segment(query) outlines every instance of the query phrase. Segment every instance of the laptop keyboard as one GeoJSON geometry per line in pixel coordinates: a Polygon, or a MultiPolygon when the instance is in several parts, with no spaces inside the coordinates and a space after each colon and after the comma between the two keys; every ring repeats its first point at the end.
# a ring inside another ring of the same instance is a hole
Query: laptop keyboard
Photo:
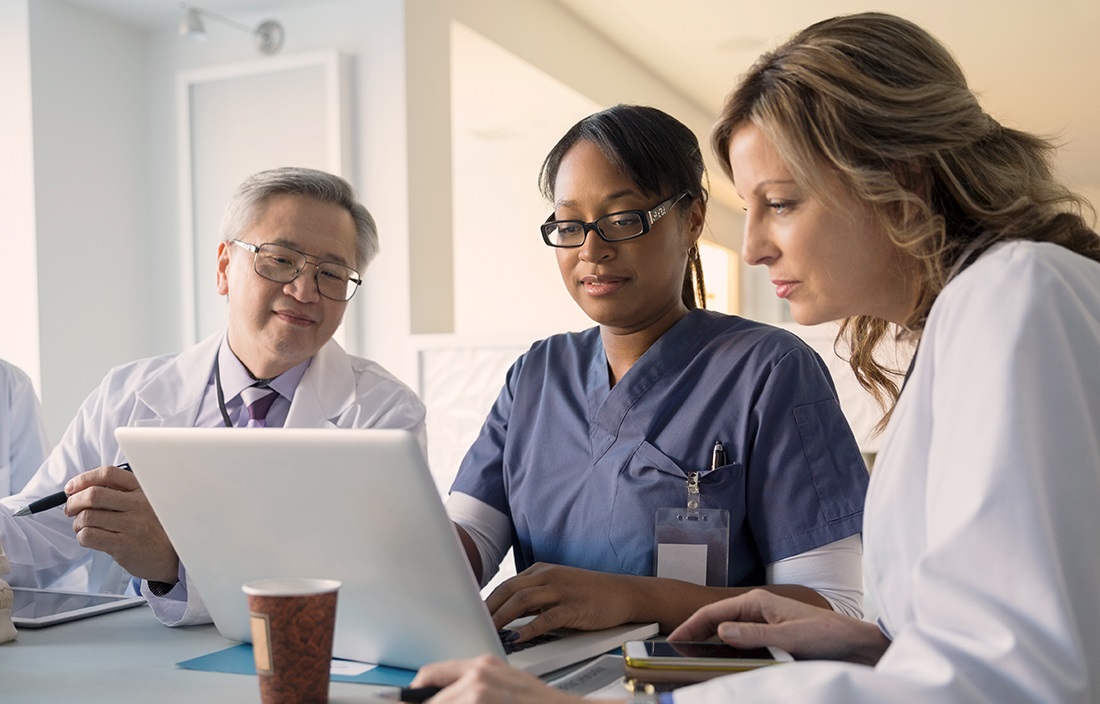
{"type": "Polygon", "coordinates": [[[506,638],[513,632],[507,629],[501,629],[498,633],[506,654],[510,654],[524,650],[534,646],[558,640],[561,636],[557,634],[550,633],[541,635],[527,641],[518,643],[512,642],[507,642],[506,638]]]}

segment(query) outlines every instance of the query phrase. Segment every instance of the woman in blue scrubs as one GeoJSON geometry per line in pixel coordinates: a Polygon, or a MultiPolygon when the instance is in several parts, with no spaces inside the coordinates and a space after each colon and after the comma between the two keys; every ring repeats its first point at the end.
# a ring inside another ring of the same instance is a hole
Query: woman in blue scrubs
{"type": "Polygon", "coordinates": [[[654,108],[620,105],[583,119],[560,140],[543,163],[541,185],[554,210],[540,231],[556,257],[565,287],[597,327],[543,339],[516,361],[478,437],[461,464],[447,505],[477,576],[486,584],[509,548],[513,548],[519,574],[498,587],[486,601],[499,627],[528,613],[538,616],[511,637],[523,641],[556,627],[595,629],[631,622],[658,622],[666,633],[702,605],[757,587],[857,616],[862,608],[860,531],[867,473],[822,360],[795,336],[777,328],[705,310],[697,245],[707,212],[703,162],[696,137],[684,124],[654,108]],[[659,563],[656,537],[658,509],[687,509],[690,477],[697,477],[697,506],[710,516],[728,510],[729,526],[706,547],[710,560],[728,541],[728,561],[717,569],[693,546],[662,544],[659,563]]]}

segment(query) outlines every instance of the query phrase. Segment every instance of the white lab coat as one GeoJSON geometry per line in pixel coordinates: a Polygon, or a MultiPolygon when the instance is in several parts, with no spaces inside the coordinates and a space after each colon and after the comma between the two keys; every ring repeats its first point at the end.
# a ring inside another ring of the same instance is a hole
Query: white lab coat
{"type": "Polygon", "coordinates": [[[879,606],[881,627],[894,641],[875,668],[831,662],[796,663],[678,690],[675,704],[754,702],[994,704],[1100,702],[1100,362],[1100,265],[1053,245],[1027,242],[998,245],[948,285],[934,305],[922,339],[913,374],[891,420],[871,480],[865,513],[865,569],[869,595],[879,606]]]}
{"type": "MultiPolygon", "coordinates": [[[[72,521],[59,509],[17,518],[11,514],[32,500],[59,491],[74,475],[95,467],[124,461],[114,436],[116,427],[144,425],[186,427],[194,425],[224,332],[216,334],[177,355],[154,357],[114,368],[84,402],[59,443],[25,489],[16,496],[0,499],[0,536],[13,571],[6,579],[14,586],[49,586],[124,593],[131,577],[106,554],[80,547],[73,532],[72,521]]],[[[349,355],[332,339],[318,351],[298,385],[285,422],[285,427],[371,428],[400,428],[412,431],[425,443],[424,406],[415,394],[376,363],[349,355]]]]}
{"type": "Polygon", "coordinates": [[[30,379],[22,370],[0,359],[0,498],[20,491],[37,470],[50,450],[40,404],[30,379]]]}

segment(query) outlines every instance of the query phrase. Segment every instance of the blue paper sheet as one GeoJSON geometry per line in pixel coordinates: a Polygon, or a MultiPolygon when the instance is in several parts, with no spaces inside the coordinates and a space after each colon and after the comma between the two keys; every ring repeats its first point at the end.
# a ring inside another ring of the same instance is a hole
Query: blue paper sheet
{"type": "MultiPolygon", "coordinates": [[[[255,675],[255,667],[251,644],[243,643],[216,652],[179,662],[177,666],[187,669],[218,672],[255,675]]],[[[330,679],[334,681],[393,686],[407,686],[413,679],[416,671],[384,666],[372,666],[372,668],[358,675],[332,674],[330,679]]]]}

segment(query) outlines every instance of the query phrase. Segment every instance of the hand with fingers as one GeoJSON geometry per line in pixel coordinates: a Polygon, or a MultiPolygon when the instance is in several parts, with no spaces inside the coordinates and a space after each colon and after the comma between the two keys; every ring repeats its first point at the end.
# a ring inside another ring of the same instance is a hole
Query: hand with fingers
{"type": "Polygon", "coordinates": [[[65,506],[66,515],[74,518],[73,529],[80,545],[107,553],[123,568],[132,575],[144,579],[175,583],[178,579],[179,561],[175,551],[134,475],[115,466],[103,466],[83,473],[70,480],[64,489],[69,497],[65,506]]]}
{"type": "Polygon", "coordinates": [[[668,640],[700,641],[708,639],[716,634],[724,641],[736,647],[746,648],[772,646],[785,650],[798,659],[828,659],[875,665],[889,645],[889,639],[873,624],[759,589],[702,607],[669,635],[668,640]]]}
{"type": "Polygon", "coordinates": [[[515,629],[512,638],[517,642],[526,641],[557,628],[570,628],[582,630],[594,630],[612,627],[633,621],[632,577],[544,563],[538,563],[499,585],[485,600],[497,628],[502,628],[517,618],[534,615],[534,619],[523,626],[515,629]]]}
{"type": "MultiPolygon", "coordinates": [[[[551,687],[537,677],[511,667],[497,657],[483,656],[470,660],[457,660],[431,664],[420,669],[410,687],[438,686],[444,688],[428,701],[432,704],[581,704],[584,700],[551,687]]],[[[618,701],[607,704],[624,704],[618,701]]]]}

